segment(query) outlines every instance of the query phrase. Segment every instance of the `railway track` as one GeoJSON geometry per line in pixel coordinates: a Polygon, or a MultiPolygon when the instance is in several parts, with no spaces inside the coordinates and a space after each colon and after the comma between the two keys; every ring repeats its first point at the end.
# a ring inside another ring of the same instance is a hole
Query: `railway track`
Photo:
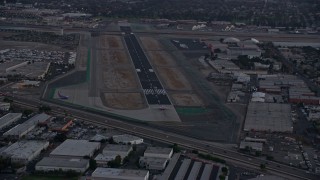
{"type": "MultiPolygon", "coordinates": [[[[72,115],[75,118],[82,121],[92,123],[101,127],[111,128],[119,130],[125,133],[133,134],[145,138],[169,144],[173,144],[175,143],[184,148],[191,150],[196,149],[201,152],[210,154],[218,157],[223,158],[228,162],[250,167],[252,168],[259,169],[261,163],[268,163],[266,169],[272,173],[281,174],[296,179],[302,179],[306,180],[315,178],[309,178],[287,172],[282,169],[277,167],[285,167],[301,172],[301,170],[293,167],[288,166],[278,163],[272,161],[268,161],[257,159],[251,156],[244,155],[235,151],[233,151],[216,146],[208,145],[208,143],[198,140],[182,136],[144,127],[120,121],[115,120],[98,115],[94,114],[90,114],[90,118],[83,115],[87,113],[79,114],[78,113],[79,110],[74,110],[70,108],[66,108],[72,115]],[[250,159],[255,159],[256,162],[249,160],[250,159]]],[[[19,101],[14,100],[14,103],[18,105],[34,109],[38,109],[38,105],[33,105],[19,101]]],[[[59,116],[65,116],[65,113],[60,110],[59,106],[57,111],[54,106],[51,111],[52,115],[59,116]]]]}

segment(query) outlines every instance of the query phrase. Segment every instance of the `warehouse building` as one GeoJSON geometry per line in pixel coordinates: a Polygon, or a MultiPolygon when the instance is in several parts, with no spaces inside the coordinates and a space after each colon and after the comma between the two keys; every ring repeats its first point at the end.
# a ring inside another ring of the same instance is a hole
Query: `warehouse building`
{"type": "Polygon", "coordinates": [[[99,150],[100,148],[100,143],[98,142],[90,142],[86,140],[79,140],[67,139],[60,145],[50,153],[50,157],[63,157],[82,158],[86,156],[91,157],[94,155],[95,151],[99,150]]]}
{"type": "Polygon", "coordinates": [[[18,139],[25,135],[36,127],[39,123],[44,123],[42,122],[48,121],[52,118],[51,116],[44,113],[40,114],[39,114],[31,118],[25,122],[14,127],[5,133],[3,135],[6,137],[14,139],[18,139]]]}
{"type": "Polygon", "coordinates": [[[46,149],[49,145],[49,142],[45,141],[19,141],[11,145],[7,148],[0,152],[1,157],[11,158],[11,162],[22,164],[26,164],[40,154],[42,150],[46,149]]]}
{"type": "Polygon", "coordinates": [[[164,170],[168,161],[169,160],[165,158],[149,157],[140,157],[139,162],[140,167],[143,167],[149,170],[153,170],[160,171],[164,170]]]}
{"type": "MultiPolygon", "coordinates": [[[[94,161],[95,160],[96,162],[98,167],[108,167],[108,162],[111,161],[115,160],[115,159],[117,155],[113,154],[101,154],[103,153],[99,154],[95,157],[94,161]]],[[[122,158],[121,160],[123,160],[122,158]]]]}
{"type": "Polygon", "coordinates": [[[247,111],[247,113],[244,126],[244,130],[247,131],[253,130],[256,131],[260,131],[281,132],[291,132],[293,131],[293,127],[291,119],[291,108],[290,104],[267,103],[250,102],[247,111]]]}
{"type": "Polygon", "coordinates": [[[91,179],[94,180],[148,180],[149,178],[149,171],[143,170],[136,170],[124,169],[106,168],[97,168],[92,174],[92,175],[91,179]]]}
{"type": "Polygon", "coordinates": [[[127,134],[123,134],[125,135],[117,135],[113,136],[113,141],[119,144],[139,144],[143,143],[143,139],[139,137],[127,134]]]}
{"type": "Polygon", "coordinates": [[[0,129],[4,128],[4,127],[8,126],[14,122],[20,119],[22,115],[22,113],[9,113],[0,118],[0,129]]]}
{"type": "Polygon", "coordinates": [[[111,144],[107,144],[103,150],[103,154],[114,154],[119,155],[123,158],[127,156],[128,156],[128,154],[132,151],[132,147],[131,145],[127,145],[111,144]]]}
{"type": "Polygon", "coordinates": [[[145,158],[146,157],[150,157],[163,158],[170,159],[173,153],[173,149],[171,148],[155,147],[148,147],[144,153],[145,158]]]}
{"type": "Polygon", "coordinates": [[[106,164],[110,161],[114,160],[118,155],[120,156],[122,161],[123,161],[125,157],[127,157],[132,150],[132,149],[131,145],[127,145],[111,144],[107,144],[105,148],[103,150],[102,154],[98,154],[96,158],[95,159],[98,165],[104,167],[108,165],[106,164]]]}
{"type": "Polygon", "coordinates": [[[88,159],[84,159],[64,158],[60,158],[44,157],[43,159],[36,164],[35,169],[38,171],[46,171],[44,172],[51,171],[55,171],[59,170],[66,171],[73,171],[81,173],[84,173],[89,167],[89,161],[88,159]]]}

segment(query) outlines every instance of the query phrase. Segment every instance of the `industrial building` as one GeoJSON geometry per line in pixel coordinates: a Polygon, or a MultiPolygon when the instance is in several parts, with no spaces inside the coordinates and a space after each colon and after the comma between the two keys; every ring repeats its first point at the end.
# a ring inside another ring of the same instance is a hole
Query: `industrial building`
{"type": "Polygon", "coordinates": [[[181,159],[181,157],[179,158],[180,154],[174,154],[167,167],[163,173],[158,177],[156,177],[160,180],[174,179],[177,180],[185,179],[190,180],[199,179],[203,180],[220,179],[218,178],[220,166],[217,164],[206,164],[202,162],[186,158],[181,159]]]}
{"type": "Polygon", "coordinates": [[[98,165],[105,167],[109,161],[111,161],[115,159],[118,155],[120,156],[122,161],[123,161],[125,157],[127,157],[132,150],[132,149],[131,145],[127,145],[111,144],[107,144],[105,148],[103,150],[102,154],[98,154],[96,158],[95,159],[98,165]]]}
{"type": "Polygon", "coordinates": [[[140,167],[143,167],[149,170],[155,170],[160,171],[164,170],[168,161],[168,159],[166,158],[149,157],[140,157],[139,162],[140,167]]]}
{"type": "Polygon", "coordinates": [[[171,148],[155,147],[148,147],[144,153],[145,158],[146,157],[150,157],[163,158],[170,159],[173,153],[173,149],[171,148]]]}
{"type": "Polygon", "coordinates": [[[319,105],[320,103],[320,98],[314,95],[316,94],[310,90],[304,81],[296,76],[292,75],[280,75],[274,74],[272,75],[260,75],[258,76],[259,82],[259,91],[275,94],[280,94],[282,88],[288,88],[289,90],[289,97],[288,99],[290,103],[302,103],[312,105],[319,105]]]}
{"type": "Polygon", "coordinates": [[[113,136],[113,141],[119,144],[139,144],[143,143],[143,139],[139,137],[127,134],[123,134],[125,135],[117,135],[113,136]]]}
{"type": "Polygon", "coordinates": [[[18,139],[25,135],[36,127],[39,123],[44,123],[42,122],[48,121],[52,118],[51,116],[44,113],[42,113],[34,116],[25,122],[21,124],[19,124],[11,129],[2,135],[9,138],[16,139],[18,139]]]}
{"type": "Polygon", "coordinates": [[[22,113],[9,113],[5,115],[0,118],[0,129],[1,129],[7,126],[20,119],[22,115],[22,113]]]}
{"type": "Polygon", "coordinates": [[[111,144],[107,144],[103,150],[103,154],[115,154],[119,155],[123,158],[127,156],[128,156],[128,154],[132,151],[132,147],[131,145],[127,145],[111,144]]]}
{"type": "Polygon", "coordinates": [[[234,71],[238,71],[241,69],[238,66],[231,61],[229,60],[223,60],[220,59],[216,60],[207,62],[215,69],[220,73],[227,73],[231,74],[234,71]]]}
{"type": "Polygon", "coordinates": [[[260,151],[261,152],[263,148],[263,143],[257,142],[251,142],[245,141],[241,141],[240,144],[239,149],[245,150],[245,149],[249,148],[256,151],[260,151]]]}
{"type": "Polygon", "coordinates": [[[149,178],[149,171],[143,170],[136,170],[124,169],[106,168],[96,168],[96,169],[92,174],[91,179],[94,180],[148,180],[149,178]]]}
{"type": "MultiPolygon", "coordinates": [[[[0,102],[0,110],[4,111],[8,111],[10,108],[11,104],[9,103],[4,102],[0,102]]],[[[1,79],[0,81],[1,83],[1,79]]]]}
{"type": "Polygon", "coordinates": [[[227,49],[227,54],[231,56],[236,56],[245,55],[249,57],[250,58],[256,57],[260,57],[262,53],[260,49],[255,45],[241,44],[234,46],[229,46],[227,49]]]}
{"type": "Polygon", "coordinates": [[[245,122],[244,126],[244,130],[247,131],[253,130],[256,131],[261,131],[282,132],[291,132],[293,131],[293,127],[291,117],[291,108],[290,104],[267,103],[250,102],[248,106],[245,122]]]}
{"type": "Polygon", "coordinates": [[[67,139],[60,145],[50,153],[50,157],[65,157],[82,158],[86,156],[91,157],[94,155],[94,152],[100,149],[100,143],[98,142],[90,142],[86,140],[79,140],[67,139]]]}
{"type": "Polygon", "coordinates": [[[11,145],[7,148],[0,152],[1,157],[4,157],[11,158],[11,162],[22,164],[26,164],[40,154],[42,150],[47,148],[49,146],[49,142],[45,141],[19,141],[11,145]]]}
{"type": "Polygon", "coordinates": [[[44,157],[43,159],[36,164],[35,169],[38,171],[55,171],[59,170],[66,171],[73,171],[81,173],[84,173],[89,167],[89,161],[88,159],[84,159],[66,158],[58,158],[48,157],[44,157]]]}
{"type": "MultiPolygon", "coordinates": [[[[108,167],[108,163],[109,161],[113,161],[116,157],[118,155],[114,154],[101,154],[103,153],[99,154],[95,157],[94,161],[95,160],[96,162],[98,167],[108,167]]],[[[122,159],[121,159],[122,161],[124,160],[122,159]]]]}

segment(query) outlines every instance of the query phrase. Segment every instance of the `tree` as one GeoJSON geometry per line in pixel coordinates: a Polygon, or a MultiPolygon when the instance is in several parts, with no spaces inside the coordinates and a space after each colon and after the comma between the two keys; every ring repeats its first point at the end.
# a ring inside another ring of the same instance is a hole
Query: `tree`
{"type": "Polygon", "coordinates": [[[89,164],[89,168],[92,170],[96,169],[97,165],[96,160],[92,159],[90,159],[89,164]]]}
{"type": "Polygon", "coordinates": [[[268,160],[273,160],[275,158],[273,156],[269,155],[267,155],[266,158],[268,160]]]}
{"type": "Polygon", "coordinates": [[[223,175],[219,175],[219,179],[221,180],[225,180],[225,176],[223,175]]]}
{"type": "Polygon", "coordinates": [[[50,112],[51,110],[52,109],[48,106],[43,105],[39,107],[39,111],[42,112],[50,112]]]}
{"type": "Polygon", "coordinates": [[[23,111],[23,115],[28,116],[33,113],[33,110],[27,109],[23,111]]]}
{"type": "Polygon", "coordinates": [[[137,150],[137,145],[135,143],[132,147],[132,150],[135,151],[137,150]]]}
{"type": "Polygon", "coordinates": [[[261,152],[257,151],[255,152],[255,156],[259,157],[261,154],[261,152]]]}
{"type": "Polygon", "coordinates": [[[222,167],[221,171],[226,175],[228,174],[228,168],[226,167],[222,167]]]}
{"type": "Polygon", "coordinates": [[[116,168],[120,167],[122,161],[121,156],[117,155],[119,156],[115,156],[117,157],[113,160],[108,162],[107,165],[112,168],[116,168]]]}
{"type": "Polygon", "coordinates": [[[175,143],[174,143],[172,147],[173,148],[173,152],[176,153],[180,152],[181,150],[179,146],[175,143]]]}
{"type": "Polygon", "coordinates": [[[110,145],[111,144],[116,144],[114,141],[113,137],[110,137],[108,141],[110,145]]]}
{"type": "Polygon", "coordinates": [[[198,154],[199,153],[198,150],[192,150],[193,155],[194,154],[198,154]]]}
{"type": "Polygon", "coordinates": [[[12,103],[13,101],[13,100],[7,97],[6,96],[3,100],[3,102],[12,103]]]}
{"type": "Polygon", "coordinates": [[[260,164],[260,169],[263,170],[267,167],[266,166],[265,164],[260,164]]]}
{"type": "Polygon", "coordinates": [[[54,141],[57,142],[64,142],[67,138],[67,137],[64,133],[60,133],[58,134],[54,137],[54,141]]]}

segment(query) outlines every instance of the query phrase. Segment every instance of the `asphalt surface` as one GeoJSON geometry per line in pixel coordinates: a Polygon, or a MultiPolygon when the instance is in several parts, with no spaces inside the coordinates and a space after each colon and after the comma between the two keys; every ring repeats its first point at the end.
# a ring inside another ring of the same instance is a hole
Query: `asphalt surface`
{"type": "Polygon", "coordinates": [[[176,143],[180,146],[190,149],[197,149],[201,152],[205,152],[224,159],[229,163],[236,164],[241,166],[248,167],[254,169],[259,169],[260,164],[266,164],[267,162],[266,169],[267,171],[286,177],[290,179],[311,179],[318,180],[319,176],[294,167],[289,166],[275,162],[257,158],[252,156],[245,155],[233,150],[219,146],[213,145],[208,142],[188,137],[151,128],[145,125],[141,125],[133,124],[122,121],[117,120],[104,117],[85,110],[79,110],[72,108],[49,103],[45,102],[41,102],[29,99],[13,98],[14,102],[24,106],[37,108],[40,102],[41,103],[49,104],[52,109],[51,113],[54,115],[64,115],[64,111],[61,110],[61,108],[65,109],[69,113],[73,115],[73,117],[86,122],[90,122],[100,126],[110,127],[115,128],[124,132],[145,138],[151,139],[171,144],[176,143]]]}
{"type": "Polygon", "coordinates": [[[155,104],[162,105],[169,105],[171,104],[165,90],[161,84],[159,80],[141,47],[137,39],[134,34],[131,33],[131,31],[130,27],[120,27],[121,31],[125,32],[124,38],[129,52],[137,73],[145,95],[148,102],[148,104],[155,105],[155,104]]]}

